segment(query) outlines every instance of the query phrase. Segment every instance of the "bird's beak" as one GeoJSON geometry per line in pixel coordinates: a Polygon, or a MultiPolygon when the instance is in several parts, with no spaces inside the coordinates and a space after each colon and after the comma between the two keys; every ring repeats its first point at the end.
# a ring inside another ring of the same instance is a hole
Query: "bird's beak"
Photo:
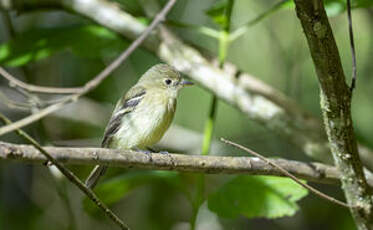
{"type": "Polygon", "coordinates": [[[184,80],[183,79],[180,83],[180,85],[184,87],[185,86],[189,86],[194,85],[194,83],[190,81],[184,80]]]}

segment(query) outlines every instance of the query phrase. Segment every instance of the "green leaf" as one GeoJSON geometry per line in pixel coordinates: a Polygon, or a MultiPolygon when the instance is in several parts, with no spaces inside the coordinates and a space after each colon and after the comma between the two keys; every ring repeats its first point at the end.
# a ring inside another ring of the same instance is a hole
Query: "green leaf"
{"type": "MultiPolygon", "coordinates": [[[[346,0],[324,0],[324,5],[328,16],[331,17],[335,16],[342,13],[346,11],[347,7],[347,5],[346,0]]],[[[372,7],[373,5],[373,1],[371,0],[351,0],[352,8],[352,9],[359,8],[365,8],[372,7]]],[[[286,4],[283,4],[284,8],[289,8],[294,9],[295,5],[293,1],[288,0],[286,4]]]]}
{"type": "Polygon", "coordinates": [[[123,10],[130,14],[134,16],[144,16],[145,14],[143,8],[141,4],[138,0],[115,0],[113,1],[119,3],[122,9],[123,10]]]}
{"type": "Polygon", "coordinates": [[[345,11],[346,7],[346,5],[344,3],[336,1],[328,1],[325,6],[325,9],[328,16],[331,17],[336,16],[341,13],[345,11]]]}
{"type": "Polygon", "coordinates": [[[208,197],[208,205],[209,209],[217,213],[220,217],[233,218],[243,215],[249,218],[257,217],[276,218],[294,215],[298,208],[296,202],[308,194],[308,191],[290,179],[281,177],[261,176],[239,176],[224,185],[217,191],[208,197]]]}
{"type": "Polygon", "coordinates": [[[356,0],[356,6],[360,8],[365,8],[372,7],[373,5],[373,1],[371,0],[356,0]]]}
{"type": "Polygon", "coordinates": [[[276,3],[270,7],[262,13],[258,15],[254,18],[238,28],[230,34],[229,39],[231,42],[235,40],[241,36],[242,35],[246,33],[249,28],[250,27],[255,25],[273,14],[280,10],[285,8],[289,8],[290,4],[294,4],[293,1],[287,0],[283,0],[281,1],[276,3]]]}
{"type": "MultiPolygon", "coordinates": [[[[328,16],[331,17],[335,16],[344,12],[347,10],[347,1],[345,0],[327,0],[323,3],[325,4],[325,9],[326,11],[328,16]]],[[[373,6],[373,1],[371,0],[351,0],[351,5],[352,9],[359,8],[369,8],[367,7],[373,6]]]]}
{"type": "Polygon", "coordinates": [[[103,27],[95,25],[80,25],[78,26],[72,26],[68,27],[35,29],[29,31],[18,35],[10,41],[0,45],[0,64],[16,67],[24,65],[32,61],[36,61],[50,56],[62,50],[70,50],[75,54],[83,57],[96,58],[101,56],[104,54],[112,54],[124,49],[127,43],[116,34],[103,27]]]}
{"type": "Polygon", "coordinates": [[[167,25],[184,29],[187,29],[207,36],[210,37],[218,39],[220,36],[220,31],[215,29],[204,26],[200,26],[186,23],[173,20],[168,20],[167,23],[167,25]]]}
{"type": "MultiPolygon", "coordinates": [[[[165,182],[169,185],[175,187],[179,187],[180,178],[178,174],[174,172],[162,171],[142,171],[138,172],[133,172],[118,176],[98,185],[95,189],[95,192],[102,202],[109,206],[115,204],[123,198],[133,190],[138,187],[146,184],[153,183],[165,182]]],[[[88,214],[92,215],[96,215],[99,211],[98,207],[89,199],[86,196],[83,200],[83,205],[84,209],[88,214]]]]}
{"type": "Polygon", "coordinates": [[[226,27],[228,23],[228,19],[226,14],[225,12],[227,8],[228,4],[228,0],[221,0],[217,2],[211,7],[207,10],[205,12],[212,20],[222,28],[224,28],[226,27]]]}

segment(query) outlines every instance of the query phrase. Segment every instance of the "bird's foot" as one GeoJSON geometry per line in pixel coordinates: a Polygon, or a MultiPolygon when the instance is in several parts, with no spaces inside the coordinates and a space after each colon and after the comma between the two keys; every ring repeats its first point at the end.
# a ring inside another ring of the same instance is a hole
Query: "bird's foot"
{"type": "Polygon", "coordinates": [[[149,147],[146,148],[148,149],[147,150],[152,152],[150,153],[156,153],[165,154],[169,154],[169,152],[167,151],[157,151],[149,147]]]}
{"type": "Polygon", "coordinates": [[[146,150],[135,148],[134,151],[148,155],[149,155],[153,152],[147,149],[146,150]]]}
{"type": "Polygon", "coordinates": [[[162,154],[169,155],[169,152],[167,151],[159,151],[158,153],[162,154]]]}
{"type": "Polygon", "coordinates": [[[149,159],[150,163],[151,162],[153,161],[152,157],[151,153],[152,155],[152,151],[147,150],[149,149],[145,150],[136,148],[134,150],[137,152],[145,154],[149,159]]]}

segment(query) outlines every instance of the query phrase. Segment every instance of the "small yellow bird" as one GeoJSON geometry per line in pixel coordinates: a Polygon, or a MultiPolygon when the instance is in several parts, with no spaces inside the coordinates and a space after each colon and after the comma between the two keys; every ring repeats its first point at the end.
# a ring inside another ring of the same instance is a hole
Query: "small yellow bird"
{"type": "MultiPolygon", "coordinates": [[[[194,84],[192,82],[184,80],[177,71],[167,64],[157,64],[150,68],[128,92],[119,100],[114,110],[110,120],[106,128],[101,146],[106,148],[121,149],[144,149],[151,146],[159,141],[169,127],[173,119],[176,108],[176,100],[179,90],[185,86],[194,84]]],[[[105,172],[108,167],[97,165],[92,171],[86,181],[86,185],[91,188],[95,186],[99,179],[105,172]]]]}

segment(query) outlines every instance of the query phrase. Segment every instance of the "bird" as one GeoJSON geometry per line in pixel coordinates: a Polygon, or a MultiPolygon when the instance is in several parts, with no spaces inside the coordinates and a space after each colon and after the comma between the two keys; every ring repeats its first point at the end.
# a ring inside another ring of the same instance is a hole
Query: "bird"
{"type": "MultiPolygon", "coordinates": [[[[106,148],[125,150],[144,150],[149,148],[160,140],[169,127],[173,119],[176,109],[178,92],[185,86],[194,85],[191,81],[185,80],[177,70],[167,64],[160,63],[153,66],[149,69],[139,78],[138,82],[127,91],[118,101],[114,109],[111,117],[105,129],[101,145],[101,147],[106,148]]],[[[96,165],[86,180],[86,186],[93,189],[102,175],[106,172],[108,166],[96,165]]]]}

